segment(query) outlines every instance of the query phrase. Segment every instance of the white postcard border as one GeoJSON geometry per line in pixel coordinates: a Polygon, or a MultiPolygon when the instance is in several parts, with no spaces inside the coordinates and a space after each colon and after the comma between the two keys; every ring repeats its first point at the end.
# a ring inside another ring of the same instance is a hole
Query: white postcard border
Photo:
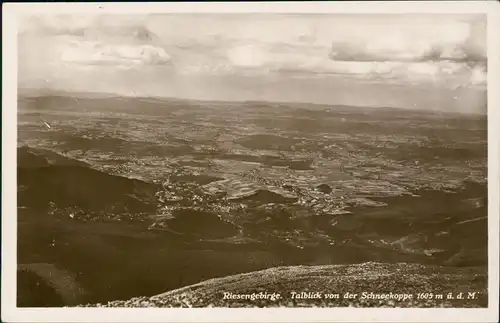
{"type": "Polygon", "coordinates": [[[499,278],[499,192],[500,178],[499,173],[500,147],[499,143],[500,109],[500,39],[496,31],[500,30],[500,4],[496,1],[422,1],[394,2],[390,1],[372,2],[283,2],[261,3],[252,2],[218,3],[118,3],[4,3],[2,12],[3,28],[3,54],[2,145],[2,286],[1,294],[2,321],[9,322],[184,322],[309,322],[359,322],[363,321],[382,322],[498,322],[499,278]],[[485,309],[444,309],[320,308],[309,309],[291,308],[239,309],[160,309],[156,308],[142,309],[62,308],[16,308],[16,255],[17,229],[16,216],[17,210],[16,193],[17,101],[17,32],[16,17],[20,14],[57,13],[107,13],[116,14],[165,13],[373,13],[383,14],[422,13],[446,13],[461,14],[483,13],[488,15],[488,176],[489,243],[488,248],[489,307],[485,309]]]}

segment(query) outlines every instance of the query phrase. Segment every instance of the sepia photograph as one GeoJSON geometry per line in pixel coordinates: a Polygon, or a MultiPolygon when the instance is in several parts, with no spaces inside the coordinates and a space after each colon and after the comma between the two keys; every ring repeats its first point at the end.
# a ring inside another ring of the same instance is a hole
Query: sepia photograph
{"type": "Polygon", "coordinates": [[[229,10],[239,4],[220,3],[221,10],[174,10],[175,3],[159,11],[137,3],[143,10],[118,11],[89,3],[93,10],[47,10],[34,10],[18,13],[12,35],[14,61],[10,83],[9,120],[3,115],[3,152],[14,164],[2,170],[13,182],[2,179],[3,228],[9,216],[9,239],[2,233],[2,271],[11,269],[9,301],[15,309],[58,309],[80,313],[108,308],[163,309],[164,320],[170,310],[196,308],[318,308],[331,309],[330,320],[336,309],[384,308],[389,311],[417,308],[491,309],[498,301],[498,268],[498,138],[491,139],[493,108],[488,97],[489,73],[499,73],[490,66],[487,11],[385,12],[319,10],[264,10],[265,3],[257,10],[229,10]]]}

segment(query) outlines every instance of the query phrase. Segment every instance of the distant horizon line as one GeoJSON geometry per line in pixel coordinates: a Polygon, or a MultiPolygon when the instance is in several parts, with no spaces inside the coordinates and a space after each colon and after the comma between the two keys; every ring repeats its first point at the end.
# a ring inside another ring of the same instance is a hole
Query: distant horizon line
{"type": "Polygon", "coordinates": [[[303,101],[267,100],[235,100],[213,99],[200,99],[185,97],[178,97],[154,95],[126,95],[121,93],[86,91],[74,91],[43,88],[28,88],[18,87],[17,95],[18,99],[22,97],[30,97],[34,98],[48,96],[53,96],[70,97],[84,99],[119,99],[123,98],[132,99],[147,99],[161,101],[188,101],[212,103],[259,103],[282,104],[296,105],[305,104],[318,107],[349,107],[361,109],[375,109],[398,110],[416,112],[428,112],[438,114],[471,115],[478,116],[487,116],[487,105],[484,111],[446,111],[430,109],[409,108],[389,106],[368,106],[352,105],[329,103],[318,103],[303,101]],[[33,95],[32,92],[38,92],[33,95]]]}

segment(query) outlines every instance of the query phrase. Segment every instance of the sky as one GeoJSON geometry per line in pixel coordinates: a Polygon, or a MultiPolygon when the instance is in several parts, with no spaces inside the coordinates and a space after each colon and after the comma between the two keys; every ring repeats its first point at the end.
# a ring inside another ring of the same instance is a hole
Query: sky
{"type": "Polygon", "coordinates": [[[486,18],[481,15],[421,15],[285,14],[226,14],[94,15],[48,15],[24,17],[19,25],[18,46],[18,82],[20,88],[37,88],[84,92],[101,92],[132,96],[157,96],[217,100],[255,100],[288,101],[367,106],[385,106],[463,112],[484,112],[486,100],[486,18]]]}

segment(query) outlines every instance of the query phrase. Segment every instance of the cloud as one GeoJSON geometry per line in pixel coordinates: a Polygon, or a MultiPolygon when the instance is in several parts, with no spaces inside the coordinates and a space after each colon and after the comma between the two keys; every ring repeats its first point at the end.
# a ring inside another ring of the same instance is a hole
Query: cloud
{"type": "Polygon", "coordinates": [[[167,54],[163,48],[157,47],[150,45],[129,45],[125,44],[111,45],[95,42],[86,41],[70,44],[64,44],[61,53],[61,60],[66,63],[97,65],[118,65],[122,66],[151,65],[163,65],[171,62],[171,57],[167,54]]]}
{"type": "Polygon", "coordinates": [[[355,51],[349,51],[349,46],[341,46],[345,56],[338,56],[334,59],[324,50],[297,48],[286,46],[282,48],[265,44],[244,44],[229,48],[227,52],[227,58],[232,67],[263,73],[282,72],[300,74],[325,75],[341,75],[368,80],[385,80],[389,82],[402,82],[406,83],[425,82],[433,82],[453,84],[462,86],[467,84],[476,85],[484,85],[486,81],[486,66],[483,60],[472,60],[464,54],[450,52],[451,58],[447,57],[445,51],[438,58],[429,56],[424,52],[414,56],[390,53],[376,54],[365,51],[359,51],[348,56],[346,55],[355,51]]]}
{"type": "Polygon", "coordinates": [[[71,36],[84,38],[88,40],[117,41],[127,42],[140,41],[146,42],[157,41],[158,37],[145,25],[145,16],[111,15],[44,15],[40,16],[27,16],[23,18],[20,30],[21,35],[56,36],[71,36]]]}
{"type": "Polygon", "coordinates": [[[34,39],[42,37],[51,47],[51,59],[54,63],[58,61],[63,65],[73,64],[80,65],[114,65],[120,67],[136,67],[144,65],[166,65],[171,64],[171,57],[158,43],[158,37],[144,25],[141,19],[130,17],[102,16],[85,16],[81,17],[65,16],[38,16],[27,18],[27,25],[21,32],[20,37],[23,44],[28,47],[30,43],[35,43],[34,39]]]}
{"type": "Polygon", "coordinates": [[[159,89],[180,87],[207,76],[234,80],[233,76],[264,80],[275,77],[286,79],[299,78],[304,82],[322,79],[326,85],[333,78],[351,79],[355,81],[433,86],[437,85],[454,89],[458,87],[486,87],[486,22],[483,16],[429,15],[267,15],[217,14],[195,15],[184,14],[123,16],[115,15],[52,16],[26,17],[21,25],[19,59],[20,79],[52,81],[63,86],[76,74],[80,77],[71,80],[81,88],[92,87],[105,69],[107,82],[128,86],[131,81],[123,82],[123,70],[129,70],[140,82],[153,84],[159,89]]]}
{"type": "Polygon", "coordinates": [[[406,62],[445,61],[466,62],[477,63],[486,62],[486,56],[482,53],[472,48],[467,48],[465,44],[426,44],[424,48],[413,48],[379,49],[366,48],[363,44],[337,43],[333,43],[329,56],[331,60],[340,61],[357,61],[361,62],[372,61],[385,62],[389,61],[406,62]]]}

